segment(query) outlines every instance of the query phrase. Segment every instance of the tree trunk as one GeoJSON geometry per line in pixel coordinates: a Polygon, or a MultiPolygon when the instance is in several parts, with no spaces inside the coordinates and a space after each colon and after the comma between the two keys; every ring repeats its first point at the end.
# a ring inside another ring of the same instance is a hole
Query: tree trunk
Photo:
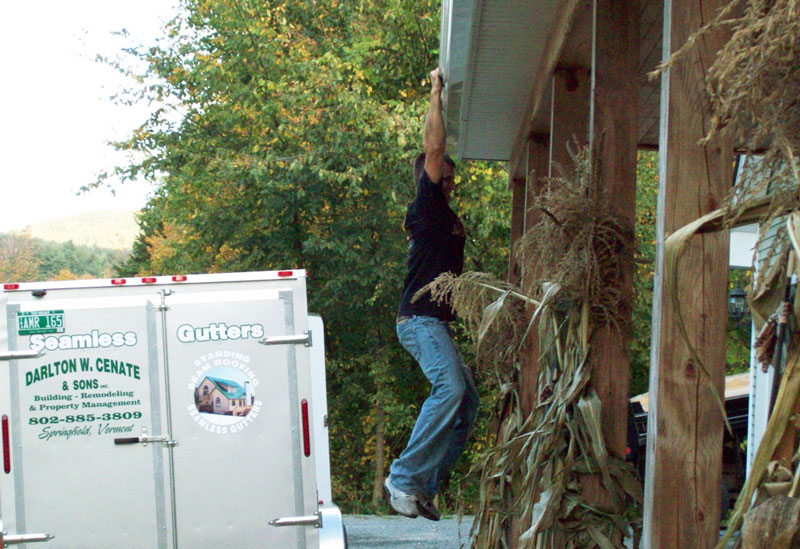
{"type": "Polygon", "coordinates": [[[372,501],[371,502],[373,507],[377,507],[381,502],[383,495],[383,487],[385,460],[385,442],[384,438],[385,420],[385,415],[384,411],[380,405],[376,405],[375,449],[375,457],[374,461],[375,465],[373,483],[372,501]]]}

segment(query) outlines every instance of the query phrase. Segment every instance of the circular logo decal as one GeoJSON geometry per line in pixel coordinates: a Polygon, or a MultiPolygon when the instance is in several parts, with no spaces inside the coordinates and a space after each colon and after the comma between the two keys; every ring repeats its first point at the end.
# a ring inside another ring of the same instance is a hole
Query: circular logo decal
{"type": "Polygon", "coordinates": [[[242,430],[252,423],[258,415],[262,403],[256,397],[256,390],[260,382],[249,367],[250,357],[246,354],[230,351],[218,351],[203,355],[194,361],[196,370],[188,387],[193,393],[193,404],[189,405],[188,412],[198,426],[209,432],[220,434],[234,433],[242,430]]]}

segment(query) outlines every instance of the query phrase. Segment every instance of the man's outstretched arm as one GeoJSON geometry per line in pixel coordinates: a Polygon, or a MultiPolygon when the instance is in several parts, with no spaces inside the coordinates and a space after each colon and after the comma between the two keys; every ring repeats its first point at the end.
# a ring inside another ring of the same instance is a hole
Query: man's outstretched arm
{"type": "Polygon", "coordinates": [[[438,67],[430,73],[431,83],[431,96],[429,108],[425,122],[423,146],[426,154],[425,163],[425,170],[433,183],[441,183],[442,165],[444,159],[446,134],[442,112],[441,92],[443,87],[438,67]]]}

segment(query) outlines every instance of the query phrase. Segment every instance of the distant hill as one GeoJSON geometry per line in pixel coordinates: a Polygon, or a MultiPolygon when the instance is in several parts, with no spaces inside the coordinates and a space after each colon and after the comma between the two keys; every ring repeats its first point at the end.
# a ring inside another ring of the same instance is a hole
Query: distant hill
{"type": "Polygon", "coordinates": [[[71,241],[76,244],[119,250],[130,250],[139,231],[134,212],[122,210],[87,212],[32,225],[28,227],[31,236],[45,241],[62,242],[71,241]]]}

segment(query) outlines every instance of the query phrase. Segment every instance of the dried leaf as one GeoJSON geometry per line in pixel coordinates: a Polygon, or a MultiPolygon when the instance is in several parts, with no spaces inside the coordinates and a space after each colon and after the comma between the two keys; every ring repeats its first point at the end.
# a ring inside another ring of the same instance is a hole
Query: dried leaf
{"type": "Polygon", "coordinates": [[[615,549],[614,544],[594,526],[590,523],[586,528],[593,541],[602,549],[615,549]]]}
{"type": "Polygon", "coordinates": [[[749,506],[756,489],[763,479],[772,456],[786,429],[794,404],[800,396],[800,347],[794,345],[790,350],[784,373],[782,377],[774,409],[755,455],[750,472],[739,494],[725,534],[718,544],[716,549],[723,549],[742,523],[744,515],[749,506]]]}
{"type": "Polygon", "coordinates": [[[742,528],[742,549],[759,549],[763,547],[770,547],[774,549],[788,549],[795,546],[793,540],[800,527],[800,500],[783,496],[773,496],[764,503],[751,510],[745,515],[744,524],[742,528]]]}
{"type": "Polygon", "coordinates": [[[506,299],[509,295],[509,291],[504,291],[498,299],[487,306],[484,310],[480,327],[478,332],[477,345],[477,349],[476,353],[480,353],[480,347],[488,331],[494,323],[503,307],[506,299]]]}
{"type": "Polygon", "coordinates": [[[602,433],[602,422],[601,415],[602,405],[598,396],[593,390],[590,390],[586,396],[582,397],[578,400],[577,407],[581,415],[582,422],[589,435],[593,454],[603,476],[605,485],[610,485],[610,481],[608,469],[608,454],[602,433]]]}
{"type": "Polygon", "coordinates": [[[553,485],[542,493],[539,500],[533,507],[531,527],[519,537],[521,543],[527,543],[534,539],[536,534],[551,526],[557,511],[560,505],[560,499],[564,491],[564,485],[557,481],[553,485]]]}

